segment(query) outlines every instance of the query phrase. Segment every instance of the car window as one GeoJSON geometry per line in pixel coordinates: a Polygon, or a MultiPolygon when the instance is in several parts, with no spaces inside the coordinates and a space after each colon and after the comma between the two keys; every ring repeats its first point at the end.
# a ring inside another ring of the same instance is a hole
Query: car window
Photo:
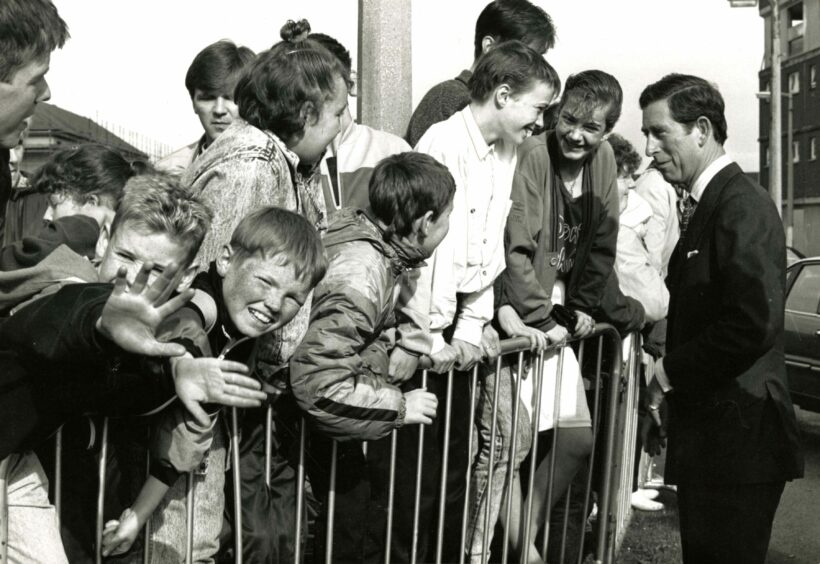
{"type": "Polygon", "coordinates": [[[786,303],[786,309],[799,312],[816,314],[820,314],[820,264],[811,264],[803,267],[800,271],[789,293],[786,303]]]}

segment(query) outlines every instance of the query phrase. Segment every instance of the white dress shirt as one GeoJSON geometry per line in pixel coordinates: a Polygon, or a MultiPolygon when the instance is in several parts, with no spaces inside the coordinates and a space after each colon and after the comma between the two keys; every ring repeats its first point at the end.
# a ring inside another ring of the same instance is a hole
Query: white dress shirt
{"type": "Polygon", "coordinates": [[[479,347],[484,326],[493,316],[493,283],[505,267],[503,236],[507,215],[511,206],[510,196],[516,161],[516,149],[498,141],[491,145],[487,145],[469,106],[447,120],[434,125],[423,136],[416,147],[417,151],[431,155],[448,168],[455,180],[456,188],[449,232],[420,273],[416,299],[429,303],[432,354],[444,347],[443,331],[455,322],[454,337],[479,347]],[[463,294],[457,318],[457,294],[463,294]]]}

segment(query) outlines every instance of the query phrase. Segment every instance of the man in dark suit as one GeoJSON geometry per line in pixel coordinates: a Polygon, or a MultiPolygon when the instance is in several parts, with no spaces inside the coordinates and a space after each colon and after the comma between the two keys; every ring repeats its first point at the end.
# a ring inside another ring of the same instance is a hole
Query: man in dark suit
{"type": "Polygon", "coordinates": [[[683,557],[685,563],[764,563],[774,515],[786,481],[803,476],[794,410],[786,388],[783,347],[784,333],[785,244],[783,227],[776,209],[765,190],[749,179],[725,153],[726,127],[723,98],[713,85],[695,76],[672,74],[647,87],[640,97],[647,154],[668,182],[684,186],[690,196],[681,221],[681,237],[671,259],[667,281],[671,296],[668,321],[667,354],[659,363],[648,390],[649,410],[655,413],[665,397],[669,407],[666,481],[677,484],[683,557]]]}

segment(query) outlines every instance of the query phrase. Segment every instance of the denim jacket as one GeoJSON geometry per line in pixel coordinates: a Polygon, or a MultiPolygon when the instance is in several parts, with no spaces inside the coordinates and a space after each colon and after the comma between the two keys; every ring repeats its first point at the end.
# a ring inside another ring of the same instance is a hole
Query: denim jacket
{"type": "MultiPolygon", "coordinates": [[[[223,246],[229,243],[234,230],[241,220],[250,213],[266,206],[275,206],[299,213],[305,217],[322,233],[327,229],[325,204],[316,169],[306,176],[298,171],[299,160],[274,133],[261,130],[240,119],[236,119],[193,164],[181,178],[210,208],[214,214],[211,227],[199,251],[198,260],[204,267],[217,258],[223,246]]],[[[309,309],[306,305],[286,327],[260,339],[259,367],[263,377],[274,371],[266,368],[285,365],[307,330],[309,309]]]]}

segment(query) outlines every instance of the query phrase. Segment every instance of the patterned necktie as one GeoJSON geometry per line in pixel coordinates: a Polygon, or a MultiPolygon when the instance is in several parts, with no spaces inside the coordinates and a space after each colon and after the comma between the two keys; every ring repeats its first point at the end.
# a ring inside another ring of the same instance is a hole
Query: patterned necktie
{"type": "Polygon", "coordinates": [[[690,195],[681,200],[679,205],[680,211],[680,237],[682,240],[685,236],[686,231],[697,206],[697,201],[690,195]]]}

